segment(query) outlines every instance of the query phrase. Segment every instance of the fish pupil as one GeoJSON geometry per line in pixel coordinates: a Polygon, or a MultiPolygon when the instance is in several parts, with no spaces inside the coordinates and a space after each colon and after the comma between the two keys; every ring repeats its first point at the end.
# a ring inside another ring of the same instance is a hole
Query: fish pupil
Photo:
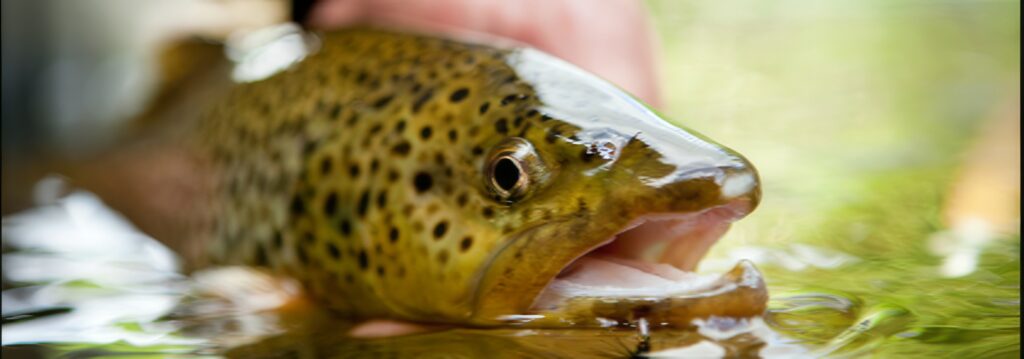
{"type": "Polygon", "coordinates": [[[494,171],[494,175],[495,183],[502,189],[506,191],[512,190],[519,181],[521,174],[518,166],[509,158],[502,158],[495,164],[494,171]]]}

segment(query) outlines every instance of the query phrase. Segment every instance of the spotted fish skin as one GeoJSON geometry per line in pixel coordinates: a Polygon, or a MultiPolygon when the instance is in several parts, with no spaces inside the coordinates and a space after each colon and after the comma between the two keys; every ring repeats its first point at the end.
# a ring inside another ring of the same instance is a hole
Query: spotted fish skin
{"type": "Polygon", "coordinates": [[[743,157],[704,138],[670,124],[619,89],[564,62],[529,48],[502,48],[368,28],[357,28],[322,34],[320,50],[286,70],[260,81],[238,84],[203,115],[185,147],[212,179],[212,187],[201,206],[208,209],[194,234],[207,248],[193,263],[257,265],[301,280],[311,295],[341,314],[357,317],[488,325],[504,315],[525,313],[541,289],[573,259],[603,243],[635,217],[650,213],[696,212],[740,197],[751,209],[760,200],[756,173],[743,157]],[[727,181],[741,187],[723,192],[727,181]]]}

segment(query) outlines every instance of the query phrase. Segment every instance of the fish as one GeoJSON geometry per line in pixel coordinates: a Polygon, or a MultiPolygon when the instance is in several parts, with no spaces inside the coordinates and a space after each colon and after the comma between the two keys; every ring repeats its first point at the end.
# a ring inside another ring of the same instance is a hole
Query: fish
{"type": "Polygon", "coordinates": [[[142,229],[180,253],[189,270],[221,265],[247,265],[298,280],[311,297],[341,317],[475,326],[598,327],[633,323],[649,316],[652,324],[682,327],[698,316],[754,316],[764,311],[768,293],[759,272],[747,261],[720,277],[692,273],[709,248],[737,221],[755,209],[762,198],[757,170],[745,157],[691,130],[679,127],[614,85],[567,62],[527,46],[371,27],[356,27],[321,33],[278,31],[270,45],[289,39],[307,52],[281,61],[289,46],[259,46],[254,55],[195,66],[203,75],[185,77],[143,117],[160,118],[157,134],[92,162],[87,171],[69,171],[75,183],[98,194],[142,229]],[[265,72],[261,64],[281,62],[279,70],[265,72]]]}

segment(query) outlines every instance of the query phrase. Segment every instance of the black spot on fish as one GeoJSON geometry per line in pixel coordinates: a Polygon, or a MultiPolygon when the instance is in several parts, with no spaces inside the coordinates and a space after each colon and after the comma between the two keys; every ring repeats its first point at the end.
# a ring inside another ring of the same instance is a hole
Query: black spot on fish
{"type": "Polygon", "coordinates": [[[525,137],[526,133],[532,128],[532,124],[531,122],[527,122],[520,131],[518,135],[520,137],[525,137]]]}
{"type": "Polygon", "coordinates": [[[448,225],[447,221],[440,221],[440,222],[436,224],[433,230],[433,235],[435,239],[439,239],[444,236],[447,231],[448,225]]]}
{"type": "Polygon", "coordinates": [[[331,157],[326,157],[322,159],[320,168],[321,174],[325,174],[323,175],[329,174],[332,168],[333,163],[331,157]]]}
{"type": "Polygon", "coordinates": [[[415,188],[417,192],[422,193],[430,189],[433,184],[433,180],[430,174],[423,172],[419,172],[414,176],[413,183],[415,188]]]}
{"type": "Polygon", "coordinates": [[[366,215],[369,205],[369,191],[364,191],[361,195],[358,203],[357,212],[360,217],[364,217],[366,215]]]}
{"type": "Polygon", "coordinates": [[[451,143],[452,142],[453,143],[457,141],[458,135],[457,130],[453,129],[450,129],[448,133],[448,137],[451,143]]]}
{"type": "Polygon", "coordinates": [[[581,197],[577,199],[577,213],[580,215],[585,215],[588,211],[588,207],[586,202],[584,198],[581,197]]]}
{"type": "Polygon", "coordinates": [[[386,206],[387,200],[387,191],[385,190],[381,190],[377,197],[377,203],[378,207],[382,209],[386,206]]]}
{"type": "Polygon", "coordinates": [[[372,135],[370,136],[378,134],[383,128],[383,125],[379,123],[375,123],[369,130],[369,134],[372,135]]]}
{"type": "Polygon", "coordinates": [[[335,192],[331,192],[327,197],[324,203],[323,208],[324,214],[328,217],[332,217],[335,213],[337,206],[337,195],[335,192]]]}
{"type": "Polygon", "coordinates": [[[358,264],[360,269],[365,271],[368,267],[368,259],[366,251],[364,249],[360,249],[359,253],[358,254],[358,264]]]}
{"type": "Polygon", "coordinates": [[[442,249],[438,254],[437,256],[437,260],[442,264],[446,264],[449,258],[449,254],[447,250],[446,249],[442,249]]]}
{"type": "Polygon", "coordinates": [[[385,268],[382,266],[378,266],[377,269],[377,275],[381,277],[385,276],[385,268]]]}
{"type": "MultiPolygon", "coordinates": [[[[426,91],[418,97],[417,97],[412,106],[412,113],[418,113],[424,104],[432,98],[434,92],[432,89],[426,91]]],[[[414,91],[416,90],[414,87],[414,91]]]]}
{"type": "Polygon", "coordinates": [[[458,89],[451,93],[450,97],[449,98],[451,102],[456,103],[460,102],[461,101],[467,97],[469,93],[468,89],[463,87],[458,89]]]}
{"type": "Polygon", "coordinates": [[[515,94],[511,94],[504,97],[501,101],[501,105],[504,106],[521,98],[522,95],[515,94]]]}
{"type": "Polygon", "coordinates": [[[508,131],[508,126],[506,118],[502,118],[496,121],[494,126],[496,131],[501,134],[506,134],[508,131]]]}
{"type": "Polygon", "coordinates": [[[552,144],[556,142],[557,138],[561,136],[561,131],[557,127],[553,127],[548,130],[548,131],[545,137],[545,139],[547,142],[552,144]]]}
{"type": "Polygon", "coordinates": [[[377,158],[373,158],[371,162],[370,168],[370,172],[373,174],[377,173],[379,169],[380,164],[378,159],[377,158]]]}
{"type": "Polygon", "coordinates": [[[391,227],[390,231],[389,232],[389,240],[391,243],[395,243],[398,241],[399,237],[399,230],[395,227],[391,227]]]}
{"type": "Polygon", "coordinates": [[[397,134],[401,134],[403,133],[406,126],[406,124],[405,120],[399,120],[396,124],[394,131],[397,134]]]}
{"type": "Polygon", "coordinates": [[[467,194],[463,193],[457,197],[457,202],[458,206],[463,207],[467,204],[468,200],[468,198],[467,194]]]}
{"type": "Polygon", "coordinates": [[[339,225],[339,229],[342,234],[346,237],[350,235],[352,231],[351,224],[347,219],[342,219],[339,225]]]}
{"type": "Polygon", "coordinates": [[[392,147],[392,152],[397,155],[403,156],[407,155],[411,150],[411,145],[408,141],[403,141],[392,147]]]}
{"type": "Polygon", "coordinates": [[[432,134],[432,129],[429,125],[421,128],[420,133],[420,137],[424,140],[426,140],[430,138],[432,134]]]}
{"type": "Polygon", "coordinates": [[[484,114],[488,111],[489,107],[489,102],[485,102],[480,106],[479,110],[479,114],[483,115],[484,114]]]}
{"type": "Polygon", "coordinates": [[[341,112],[341,108],[340,104],[335,103],[331,108],[329,113],[330,119],[334,120],[338,119],[339,116],[341,112]]]}
{"type": "Polygon", "coordinates": [[[472,149],[473,156],[474,155],[480,155],[483,153],[483,149],[479,146],[474,146],[472,149]]]}
{"type": "Polygon", "coordinates": [[[591,149],[591,147],[586,147],[581,151],[580,158],[581,160],[586,163],[586,162],[590,162],[597,157],[597,152],[591,149]]]}
{"type": "Polygon", "coordinates": [[[328,242],[326,245],[328,252],[332,259],[336,260],[340,259],[341,254],[339,250],[335,244],[333,243],[328,242]]]}
{"type": "Polygon", "coordinates": [[[303,154],[307,156],[311,154],[315,151],[319,144],[315,141],[309,141],[303,144],[303,154]]]}
{"type": "Polygon", "coordinates": [[[468,251],[471,247],[473,243],[473,238],[470,236],[465,236],[460,242],[460,252],[464,252],[468,251]]]}
{"type": "Polygon", "coordinates": [[[292,215],[298,216],[304,214],[305,210],[305,206],[303,200],[297,193],[293,198],[290,207],[292,215]]]}
{"type": "Polygon", "coordinates": [[[481,212],[482,216],[489,219],[494,217],[494,213],[493,208],[489,207],[484,207],[481,212]]]}

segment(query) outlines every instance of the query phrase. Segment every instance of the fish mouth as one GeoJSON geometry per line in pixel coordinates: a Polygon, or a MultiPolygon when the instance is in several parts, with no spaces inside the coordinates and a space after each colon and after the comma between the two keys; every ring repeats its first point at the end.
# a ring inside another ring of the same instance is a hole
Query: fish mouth
{"type": "Polygon", "coordinates": [[[733,222],[746,216],[754,208],[749,200],[739,199],[728,203],[689,213],[663,213],[645,214],[631,220],[612,236],[587,250],[568,263],[544,288],[536,298],[531,308],[532,312],[552,311],[565,306],[568,301],[578,298],[599,298],[607,302],[617,299],[692,297],[721,292],[724,276],[695,274],[696,267],[714,243],[724,235],[733,222]]]}

